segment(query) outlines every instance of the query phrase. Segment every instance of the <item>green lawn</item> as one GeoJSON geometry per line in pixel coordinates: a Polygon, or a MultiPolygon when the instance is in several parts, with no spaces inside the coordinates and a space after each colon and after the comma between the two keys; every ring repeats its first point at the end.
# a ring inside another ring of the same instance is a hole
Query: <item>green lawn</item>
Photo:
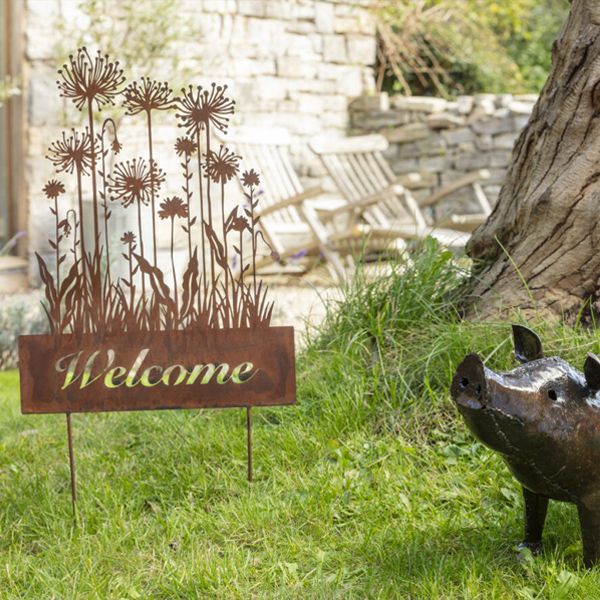
{"type": "MultiPolygon", "coordinates": [[[[17,373],[0,373],[0,554],[0,598],[46,599],[337,598],[484,598],[597,598],[600,587],[600,568],[589,572],[582,568],[580,535],[574,506],[550,504],[543,555],[535,557],[515,551],[522,529],[520,490],[498,457],[474,441],[456,415],[446,392],[454,367],[467,350],[479,350],[493,368],[511,367],[510,329],[506,323],[480,325],[462,322],[454,310],[459,297],[452,292],[461,277],[446,256],[429,246],[408,270],[399,267],[397,277],[353,287],[337,317],[332,312],[323,330],[298,361],[298,406],[255,410],[255,482],[245,480],[245,416],[243,410],[161,412],[73,416],[79,492],[79,526],[72,523],[64,416],[20,416],[17,373]]],[[[541,327],[549,354],[555,351],[581,365],[587,351],[600,351],[600,336],[577,329],[541,327]]]]}

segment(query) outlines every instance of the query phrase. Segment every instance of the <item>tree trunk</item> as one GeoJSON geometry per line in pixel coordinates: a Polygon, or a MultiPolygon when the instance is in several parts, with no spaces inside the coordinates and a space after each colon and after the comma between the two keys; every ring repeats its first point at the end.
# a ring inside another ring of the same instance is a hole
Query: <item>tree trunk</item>
{"type": "Polygon", "coordinates": [[[587,305],[597,313],[600,279],[600,91],[600,3],[595,0],[573,0],[569,16],[553,48],[552,70],[526,127],[521,134],[513,150],[511,165],[497,205],[487,222],[475,232],[466,250],[475,261],[474,312],[482,316],[519,308],[526,313],[535,311],[573,319],[587,305]]]}

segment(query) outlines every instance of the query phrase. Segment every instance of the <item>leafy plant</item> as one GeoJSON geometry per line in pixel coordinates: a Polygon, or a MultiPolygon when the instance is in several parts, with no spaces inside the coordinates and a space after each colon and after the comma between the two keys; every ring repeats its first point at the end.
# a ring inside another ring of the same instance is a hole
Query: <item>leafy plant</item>
{"type": "Polygon", "coordinates": [[[391,0],[380,0],[375,11],[379,36],[377,82],[379,88],[406,94],[433,94],[448,97],[463,93],[490,92],[538,92],[543,84],[551,64],[551,46],[567,13],[568,5],[565,0],[511,0],[507,3],[490,0],[408,0],[402,3],[391,0]]]}

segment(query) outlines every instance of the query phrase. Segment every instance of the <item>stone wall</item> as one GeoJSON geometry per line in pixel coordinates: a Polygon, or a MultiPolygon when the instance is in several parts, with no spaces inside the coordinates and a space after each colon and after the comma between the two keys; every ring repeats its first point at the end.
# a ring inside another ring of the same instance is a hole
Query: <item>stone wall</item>
{"type": "MultiPolygon", "coordinates": [[[[375,61],[375,33],[373,20],[367,8],[371,0],[179,0],[181,12],[203,32],[198,38],[180,41],[173,55],[181,57],[180,66],[193,73],[189,83],[206,85],[213,81],[229,84],[229,93],[236,101],[236,114],[232,124],[249,124],[260,127],[285,126],[298,142],[292,150],[298,172],[308,178],[321,175],[318,162],[302,142],[317,132],[346,132],[348,120],[348,103],[355,97],[373,92],[373,75],[370,67],[375,61]]],[[[81,23],[76,0],[26,0],[24,31],[25,35],[24,94],[27,110],[25,127],[27,146],[25,173],[29,213],[30,252],[47,249],[46,239],[51,217],[40,189],[52,174],[51,166],[44,158],[49,143],[57,137],[65,123],[73,125],[76,114],[72,104],[58,98],[56,78],[58,35],[55,22],[81,23]]],[[[121,137],[124,142],[124,153],[143,152],[143,137],[132,121],[124,119],[121,137]]],[[[172,147],[173,128],[157,128],[154,141],[172,147]]],[[[173,80],[174,73],[148,73],[152,78],[173,80]]],[[[172,165],[160,165],[167,170],[179,167],[175,159],[172,165]]]]}
{"type": "MultiPolygon", "coordinates": [[[[441,187],[470,171],[487,168],[491,177],[482,185],[487,197],[492,203],[496,201],[510,162],[512,148],[520,132],[526,124],[537,97],[533,95],[520,96],[484,94],[460,97],[453,101],[430,97],[388,97],[384,94],[355,99],[351,106],[351,133],[356,134],[378,132],[385,136],[390,143],[386,156],[396,174],[420,173],[420,181],[410,184],[417,199],[423,199],[441,187]]],[[[453,210],[468,210],[475,204],[469,188],[450,196],[453,210]],[[458,201],[464,202],[466,206],[457,206],[458,201]]],[[[445,209],[451,208],[447,201],[445,209]]]]}

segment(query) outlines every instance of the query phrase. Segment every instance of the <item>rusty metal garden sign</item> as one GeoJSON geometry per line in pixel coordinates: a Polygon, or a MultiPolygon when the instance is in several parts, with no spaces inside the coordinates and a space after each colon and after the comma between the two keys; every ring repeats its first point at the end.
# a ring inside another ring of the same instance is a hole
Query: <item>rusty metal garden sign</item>
{"type": "Polygon", "coordinates": [[[47,335],[21,336],[19,344],[22,413],[66,413],[73,502],[77,501],[70,414],[77,412],[219,407],[246,407],[248,432],[248,479],[252,479],[250,407],[291,404],[295,402],[295,374],[293,328],[270,326],[273,304],[255,270],[257,255],[271,250],[260,229],[258,199],[259,174],[252,170],[242,173],[245,204],[226,211],[226,184],[238,174],[240,157],[221,144],[217,150],[211,144],[211,129],[225,133],[235,102],[227,97],[227,86],[187,87],[176,97],[167,83],[145,78],[127,85],[120,64],[99,52],[93,56],[83,47],[58,71],[60,95],[72,100],[85,117],[86,128],[62,133],[49,147],[47,157],[58,172],[74,176],[78,208],[63,210],[61,199],[65,192],[64,182],[53,179],[42,189],[50,201],[55,231],[49,242],[54,259],[52,268],[36,253],[45,295],[44,305],[51,332],[47,335]],[[167,177],[154,158],[153,121],[156,111],[171,111],[183,131],[172,147],[181,168],[181,195],[166,195],[167,177]],[[145,121],[147,144],[146,156],[119,161],[114,157],[122,151],[114,119],[96,120],[102,108],[121,101],[128,115],[138,115],[145,121]],[[133,230],[116,232],[121,246],[116,256],[112,249],[111,204],[116,203],[132,212],[133,230]],[[157,249],[157,217],[170,225],[170,269],[160,270],[157,249]],[[186,266],[178,281],[175,257],[175,227],[181,227],[185,236],[186,266]],[[86,235],[85,221],[93,225],[93,236],[86,235]],[[90,206],[84,208],[84,198],[91,198],[90,206]]]}

